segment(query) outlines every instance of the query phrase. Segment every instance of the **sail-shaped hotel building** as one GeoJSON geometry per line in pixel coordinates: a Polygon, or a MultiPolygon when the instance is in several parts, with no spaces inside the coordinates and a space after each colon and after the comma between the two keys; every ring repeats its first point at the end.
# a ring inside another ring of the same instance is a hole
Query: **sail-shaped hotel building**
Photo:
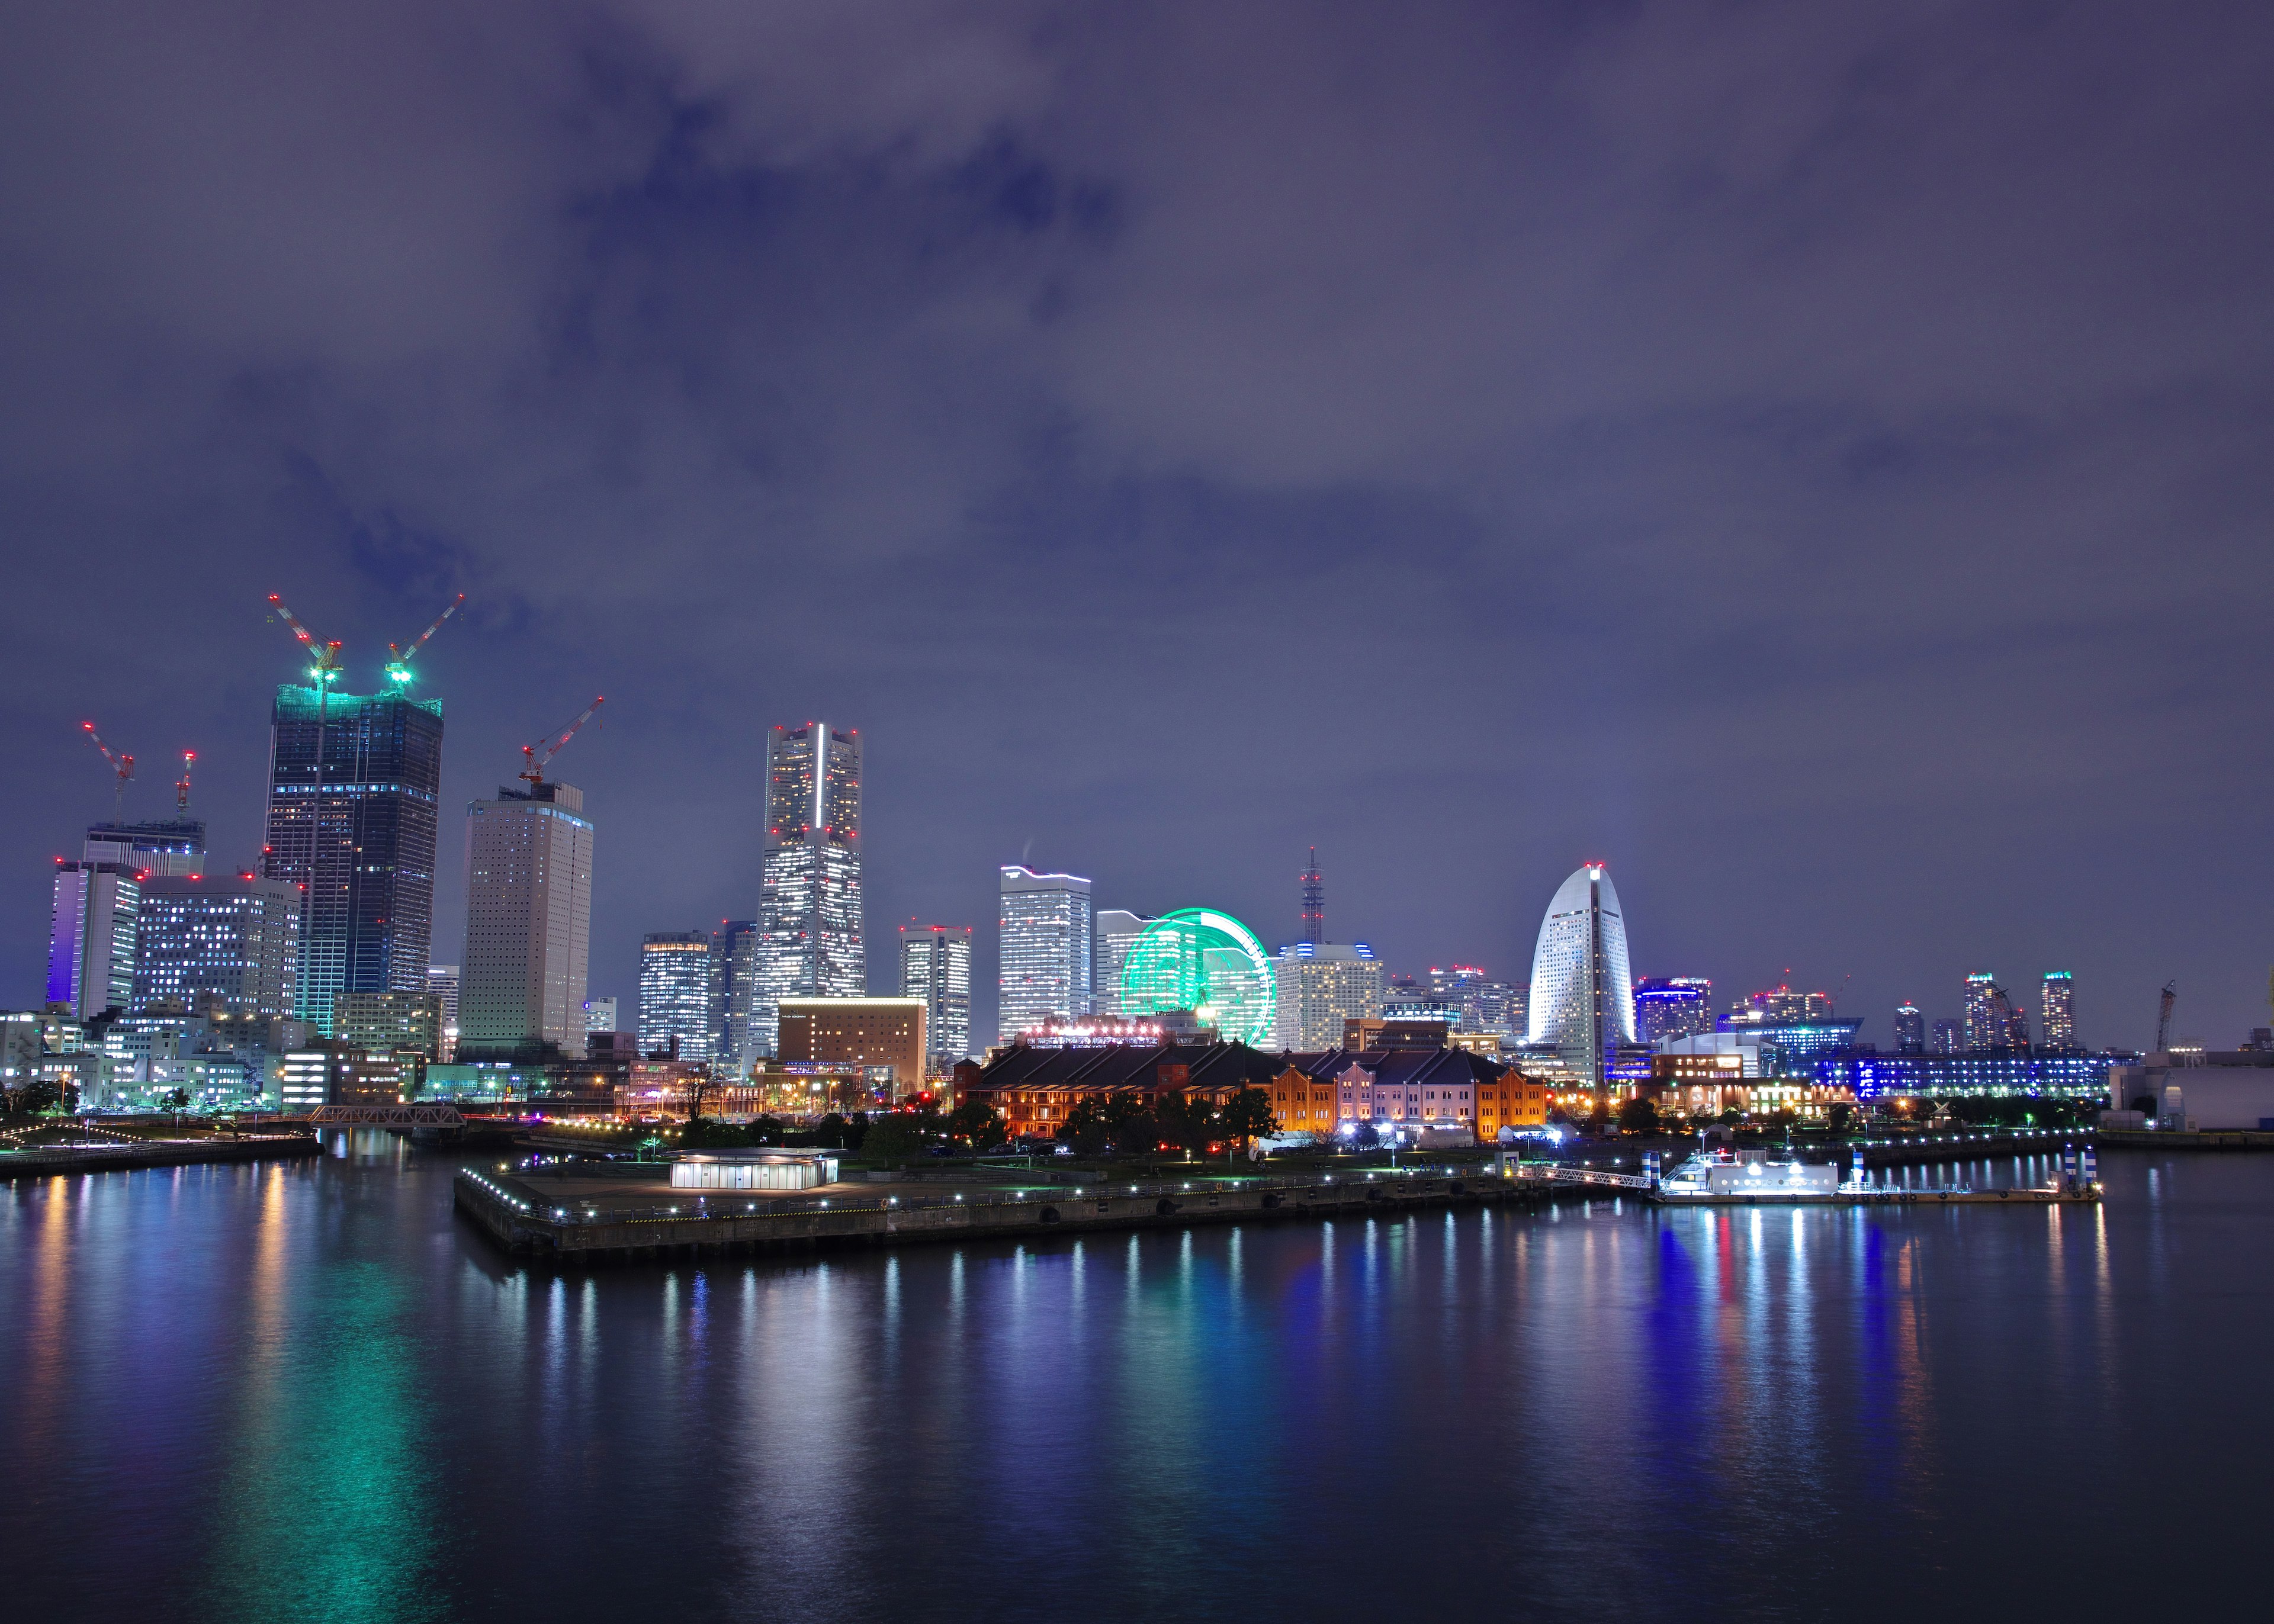
{"type": "Polygon", "coordinates": [[[1527,1047],[1555,1049],[1574,1074],[1593,1086],[1604,1082],[1606,1062],[1619,1047],[1635,1043],[1634,1006],[1625,927],[1617,892],[1603,863],[1591,863],[1573,872],[1555,891],[1538,936],[1531,984],[1527,1047]]]}

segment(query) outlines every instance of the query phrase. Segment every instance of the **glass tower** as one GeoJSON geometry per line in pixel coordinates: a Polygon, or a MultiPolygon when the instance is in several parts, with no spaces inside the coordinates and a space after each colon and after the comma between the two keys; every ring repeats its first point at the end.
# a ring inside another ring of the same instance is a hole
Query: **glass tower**
{"type": "Polygon", "coordinates": [[[47,1002],[67,1006],[75,1019],[84,1021],[114,1007],[124,1012],[132,1004],[142,879],[139,871],[111,862],[58,860],[55,875],[47,1002]]]}
{"type": "Polygon", "coordinates": [[[272,752],[262,876],[305,887],[295,1012],[330,1036],[332,1000],[343,991],[424,991],[430,951],[443,718],[440,701],[392,694],[362,697],[287,685],[278,688],[272,716],[272,752]]]}
{"type": "Polygon", "coordinates": [[[757,921],[724,921],[712,936],[711,1001],[712,1028],[712,1059],[737,1076],[745,1072],[750,1061],[761,1056],[753,1024],[760,932],[757,921]]]}
{"type": "Polygon", "coordinates": [[[838,730],[815,721],[793,729],[777,726],[769,733],[765,848],[763,860],[757,966],[752,996],[751,1027],[763,1054],[778,1052],[779,1000],[786,996],[860,997],[866,990],[860,850],[862,748],[856,730],[838,730]]]}
{"type": "Polygon", "coordinates": [[[1898,1055],[1916,1056],[1925,1053],[1925,1025],[1922,1011],[1916,1004],[1907,1002],[1898,1007],[1894,1019],[1895,1051],[1898,1055]]]}
{"type": "Polygon", "coordinates": [[[1644,977],[1634,983],[1634,996],[1637,1024],[1641,1041],[1653,1046],[1664,1041],[1706,1034],[1713,1030],[1710,979],[1690,977],[1644,977]]]}
{"type": "Polygon", "coordinates": [[[1529,999],[1528,1040],[1532,1045],[1555,1048],[1576,1073],[1599,1086],[1604,1079],[1604,1064],[1616,1046],[1635,1042],[1634,1003],[1623,920],[1617,895],[1605,866],[1593,863],[1573,872],[1555,893],[1538,937],[1529,999]]]}
{"type": "Polygon", "coordinates": [[[1000,868],[1000,945],[998,1025],[1005,1041],[1052,1019],[1065,1020],[1090,1013],[1094,921],[1089,879],[1062,874],[1040,874],[1017,864],[1000,868]]]}
{"type": "Polygon", "coordinates": [[[900,927],[900,994],[905,997],[923,998],[927,1005],[928,1059],[936,1070],[945,1070],[970,1054],[970,1011],[972,928],[936,926],[923,928],[900,927]]]}
{"type": "Polygon", "coordinates": [[[681,1060],[701,1061],[711,1059],[712,938],[706,931],[648,933],[643,939],[639,976],[638,1045],[643,1055],[672,1054],[681,1060]]]}

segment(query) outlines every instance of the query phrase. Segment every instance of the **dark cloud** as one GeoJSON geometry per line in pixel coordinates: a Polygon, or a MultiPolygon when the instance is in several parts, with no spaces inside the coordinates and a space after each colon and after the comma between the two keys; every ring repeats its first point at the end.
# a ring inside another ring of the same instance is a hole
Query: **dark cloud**
{"type": "MultiPolygon", "coordinates": [[[[43,857],[107,801],[81,715],[153,761],[194,744],[219,841],[255,845],[267,690],[292,664],[262,599],[276,590],[367,669],[462,590],[471,602],[425,658],[449,710],[451,799],[509,773],[515,747],[606,690],[609,726],[562,758],[602,821],[594,985],[627,993],[636,934],[751,911],[762,729],[826,712],[870,739],[870,905],[882,982],[889,926],[904,916],[985,923],[993,863],[1019,853],[1096,875],[1103,901],[1151,909],[1209,899],[1287,935],[1302,848],[1321,847],[1334,925],[1412,966],[1458,958],[1521,974],[1549,889],[1584,856],[1615,863],[1644,969],[1837,984],[1874,1021],[1901,996],[1949,1014],[1964,969],[2075,969],[2087,1037],[2138,1042],[2167,975],[2214,1040],[2265,1020],[2268,387],[2271,25],[2255,9],[2085,5],[1165,6],[502,4],[483,6],[16,6],[0,75],[0,503],[16,605],[1,712],[15,779],[0,835],[17,857],[0,969],[28,997],[45,921],[43,857]]],[[[456,951],[452,878],[437,952],[456,951]]]]}

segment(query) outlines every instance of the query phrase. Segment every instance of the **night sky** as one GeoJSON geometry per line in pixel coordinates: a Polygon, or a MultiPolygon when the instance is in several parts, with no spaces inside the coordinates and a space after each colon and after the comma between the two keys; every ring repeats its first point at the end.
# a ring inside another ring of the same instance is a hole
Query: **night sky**
{"type": "Polygon", "coordinates": [[[2268,1019],[2274,357],[2274,10],[2254,4],[16,4],[0,63],[0,514],[9,583],[0,692],[0,1006],[40,1001],[51,858],[112,802],[83,719],[142,759],[129,814],[169,810],[174,756],[192,747],[217,862],[248,862],[259,846],[270,694],[301,667],[268,592],[346,647],[352,692],[460,590],[470,599],[423,661],[448,715],[435,959],[460,954],[463,801],[512,778],[519,746],[606,693],[605,720],[559,758],[599,824],[591,990],[632,996],[638,935],[755,913],[764,729],[818,718],[862,732],[871,986],[892,991],[896,922],[980,925],[976,1034],[993,1034],[995,865],[1021,859],[1093,876],[1100,906],[1228,908],[1273,944],[1294,936],[1306,848],[1326,868],[1329,936],[1367,940],[1398,970],[1460,960],[1521,981],[1550,891],[1583,859],[1612,864],[1639,974],[1709,974],[1720,1001],[1781,978],[1833,990],[1882,1045],[1899,998],[1955,1017],[1966,971],[1992,968],[2034,1012],[2041,973],[2070,968],[2085,1041],[2146,1045],[2161,983],[2179,980],[2178,1032],[2227,1047],[2268,1019]]]}

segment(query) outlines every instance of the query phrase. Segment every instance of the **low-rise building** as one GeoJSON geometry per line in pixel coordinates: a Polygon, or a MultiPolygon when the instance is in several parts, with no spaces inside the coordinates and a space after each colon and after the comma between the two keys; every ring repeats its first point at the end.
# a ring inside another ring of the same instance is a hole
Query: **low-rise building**
{"type": "Polygon", "coordinates": [[[922,1090],[927,1075],[927,1001],[921,997],[783,997],[779,1002],[779,1056],[787,1065],[860,1066],[888,1088],[887,1101],[910,1097],[922,1090]]]}
{"type": "Polygon", "coordinates": [[[2105,1091],[2112,1111],[2136,1111],[2162,1128],[2203,1131],[2274,1131],[2274,1052],[2255,1049],[2233,1051],[2150,1052],[2137,1064],[2109,1066],[2105,1091]]]}

